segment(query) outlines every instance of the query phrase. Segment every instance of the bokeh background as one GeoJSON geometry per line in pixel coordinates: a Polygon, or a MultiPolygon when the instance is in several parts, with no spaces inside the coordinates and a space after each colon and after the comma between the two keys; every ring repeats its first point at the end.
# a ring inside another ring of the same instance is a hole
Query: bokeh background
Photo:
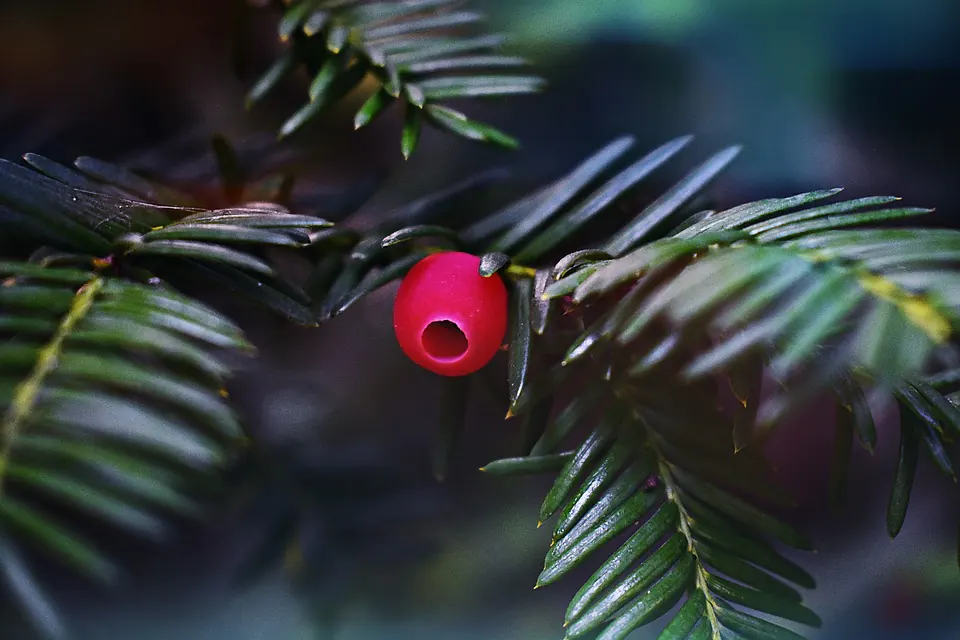
{"type": "MultiPolygon", "coordinates": [[[[174,180],[203,185],[214,173],[204,142],[216,132],[241,145],[251,162],[284,162],[298,169],[295,199],[302,211],[336,216],[350,204],[363,202],[361,216],[373,220],[379,212],[495,166],[509,169],[509,181],[462,206],[485,208],[558,175],[615,136],[630,132],[647,149],[683,133],[696,133],[700,157],[721,146],[742,142],[746,149],[713,191],[722,204],[843,185],[851,196],[897,194],[913,205],[937,207],[930,224],[954,225],[960,199],[960,4],[951,0],[473,0],[551,83],[545,94],[473,106],[469,113],[520,136],[524,149],[512,155],[428,131],[411,161],[401,161],[395,115],[354,134],[348,109],[339,109],[277,148],[272,131],[302,100],[303,86],[294,86],[251,114],[243,110],[244,92],[277,51],[273,16],[233,0],[9,0],[0,2],[0,155],[11,159],[30,150],[65,162],[80,154],[124,162],[174,180]]],[[[559,638],[564,604],[590,570],[548,589],[532,590],[549,534],[534,527],[545,482],[486,478],[475,469],[515,450],[517,424],[504,420],[503,362],[494,365],[472,400],[468,429],[453,474],[442,486],[431,477],[429,451],[436,420],[438,381],[403,358],[391,335],[390,290],[379,293],[318,330],[295,330],[263,313],[209,296],[241,322],[261,349],[261,358],[240,368],[232,393],[258,448],[255,473],[270,479],[252,491],[249,472],[230,476],[230,493],[202,523],[182,523],[170,544],[158,547],[103,533],[100,541],[130,568],[122,590],[98,590],[52,566],[42,571],[79,640],[497,639],[532,640],[559,638]],[[280,564],[251,581],[237,575],[260,541],[277,537],[291,509],[306,515],[297,533],[301,544],[280,564]]],[[[802,502],[795,521],[814,535],[820,552],[801,559],[821,584],[808,600],[826,621],[816,638],[960,638],[960,575],[956,562],[957,489],[922,467],[903,534],[891,543],[882,526],[897,438],[889,423],[874,457],[856,451],[848,507],[836,514],[825,506],[832,434],[830,411],[815,405],[778,432],[769,452],[802,502]]],[[[0,599],[0,639],[19,640],[31,637],[0,599]]],[[[635,637],[655,637],[653,626],[635,637]]]]}

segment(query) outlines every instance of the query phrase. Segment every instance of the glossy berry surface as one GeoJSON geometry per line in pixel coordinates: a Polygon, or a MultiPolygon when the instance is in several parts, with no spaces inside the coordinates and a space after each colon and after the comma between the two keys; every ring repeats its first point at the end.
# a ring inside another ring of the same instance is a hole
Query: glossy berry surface
{"type": "Polygon", "coordinates": [[[475,372],[487,364],[499,350],[506,332],[508,299],[506,287],[498,274],[484,279],[478,272],[480,260],[477,256],[460,252],[446,252],[431,255],[416,264],[402,281],[394,305],[394,329],[401,348],[411,360],[430,371],[447,376],[462,376],[475,372]]]}

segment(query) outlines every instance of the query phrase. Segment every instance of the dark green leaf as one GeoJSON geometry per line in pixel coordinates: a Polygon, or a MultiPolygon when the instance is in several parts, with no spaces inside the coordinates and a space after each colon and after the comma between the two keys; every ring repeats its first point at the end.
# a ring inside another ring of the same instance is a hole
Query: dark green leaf
{"type": "Polygon", "coordinates": [[[952,431],[954,436],[960,436],[960,409],[949,400],[939,391],[933,387],[921,381],[915,380],[910,383],[913,388],[928,402],[937,421],[942,427],[947,427],[952,431]]]}
{"type": "Polygon", "coordinates": [[[423,115],[423,110],[410,105],[408,105],[405,111],[404,122],[401,137],[401,151],[404,159],[408,159],[415,149],[418,142],[422,125],[423,115]]]}
{"type": "Polygon", "coordinates": [[[858,226],[930,213],[933,209],[911,208],[899,208],[839,216],[829,216],[795,224],[785,225],[757,235],[757,239],[761,242],[781,242],[788,239],[813,233],[821,230],[836,229],[849,226],[858,226]]]}
{"type": "Polygon", "coordinates": [[[346,25],[340,24],[334,24],[329,29],[326,41],[327,49],[334,54],[339,54],[349,40],[350,30],[346,25]]]}
{"type": "Polygon", "coordinates": [[[44,175],[70,187],[85,191],[98,193],[105,197],[112,196],[127,198],[131,195],[115,185],[109,185],[94,179],[78,170],[62,165],[43,156],[27,152],[23,157],[24,161],[44,175]]]}
{"type": "Polygon", "coordinates": [[[255,543],[252,550],[245,554],[236,572],[235,580],[239,585],[248,587],[261,582],[265,573],[281,564],[284,555],[299,532],[301,521],[300,515],[295,508],[290,506],[281,498],[278,504],[270,504],[270,518],[255,543]]]}
{"type": "Polygon", "coordinates": [[[877,433],[871,410],[862,389],[857,382],[848,376],[843,376],[837,390],[840,404],[838,408],[850,414],[849,418],[844,418],[851,420],[859,441],[864,448],[872,454],[877,443],[877,433]]]}
{"type": "Polygon", "coordinates": [[[426,100],[431,101],[477,97],[489,97],[509,95],[535,93],[543,88],[544,82],[541,78],[534,76],[499,76],[446,76],[429,78],[418,82],[418,87],[422,90],[426,100]]]}
{"type": "Polygon", "coordinates": [[[693,501],[688,496],[685,503],[691,511],[689,518],[695,539],[708,541],[711,545],[730,552],[743,559],[770,571],[802,587],[811,589],[815,588],[815,580],[802,568],[783,556],[765,541],[753,536],[747,536],[731,528],[722,517],[711,515],[706,506],[693,501]],[[696,509],[691,508],[696,505],[696,509]]]}
{"type": "Polygon", "coordinates": [[[103,316],[84,319],[79,330],[67,337],[66,346],[79,345],[103,347],[117,347],[137,353],[144,353],[161,358],[165,362],[180,366],[186,366],[194,372],[199,373],[210,383],[217,384],[229,373],[229,368],[220,360],[212,354],[208,353],[176,334],[157,328],[144,325],[129,319],[103,316]]]}
{"type": "Polygon", "coordinates": [[[387,247],[402,243],[414,239],[436,237],[452,241],[454,244],[458,244],[458,239],[457,232],[449,228],[436,225],[418,225],[398,230],[383,238],[381,242],[381,247],[387,247]]]}
{"type": "Polygon", "coordinates": [[[831,464],[829,498],[831,506],[838,510],[844,504],[846,497],[846,491],[849,474],[849,467],[854,435],[854,421],[852,412],[838,404],[837,408],[834,432],[834,450],[831,464]]]}
{"type": "Polygon", "coordinates": [[[692,141],[692,136],[685,136],[670,141],[645,156],[618,174],[593,193],[581,204],[562,216],[558,220],[528,243],[516,256],[516,260],[523,262],[534,261],[579,229],[596,215],[607,208],[610,204],[674,156],[692,141]]]}
{"type": "Polygon", "coordinates": [[[327,92],[330,90],[338,76],[343,72],[349,59],[348,54],[344,53],[329,58],[321,67],[309,86],[308,91],[308,97],[311,102],[320,102],[328,105],[330,101],[326,98],[327,92]]]}
{"type": "Polygon", "coordinates": [[[809,192],[784,198],[768,199],[745,204],[719,213],[689,227],[680,233],[680,237],[688,238],[706,232],[731,229],[740,229],[780,212],[798,207],[829,198],[843,190],[841,188],[832,189],[809,192]]]}
{"type": "Polygon", "coordinates": [[[207,243],[177,240],[156,240],[151,242],[136,245],[129,249],[128,253],[139,256],[156,256],[186,258],[222,263],[263,274],[269,275],[273,273],[273,269],[266,263],[248,254],[221,246],[207,243]]]}
{"type": "Polygon", "coordinates": [[[689,240],[682,240],[667,238],[645,245],[614,261],[596,263],[606,268],[598,271],[576,291],[575,301],[580,302],[591,296],[606,293],[637,278],[653,269],[670,263],[684,256],[700,251],[716,244],[729,244],[742,238],[739,232],[718,234],[705,234],[689,240]]]}
{"type": "Polygon", "coordinates": [[[550,299],[572,295],[592,276],[604,267],[613,263],[613,261],[604,261],[586,265],[567,275],[556,282],[549,285],[542,296],[545,299],[550,299]]]}
{"type": "Polygon", "coordinates": [[[749,640],[806,640],[801,635],[762,619],[754,617],[727,606],[721,606],[715,609],[717,617],[721,624],[737,632],[749,640]]]}
{"type": "MultiPolygon", "coordinates": [[[[708,619],[704,618],[697,624],[687,637],[686,640],[716,640],[711,624],[708,619]]],[[[741,637],[727,629],[720,628],[719,640],[743,640],[741,637]]]]}
{"type": "Polygon", "coordinates": [[[750,443],[753,437],[757,414],[761,399],[764,374],[764,362],[760,357],[750,360],[746,360],[731,368],[729,372],[729,381],[732,392],[740,404],[735,414],[733,435],[735,451],[740,451],[750,443]]]}
{"type": "MultiPolygon", "coordinates": [[[[367,26],[378,23],[387,22],[432,10],[442,10],[444,5],[454,4],[457,0],[407,0],[400,2],[392,0],[381,2],[372,2],[355,6],[350,10],[349,15],[352,21],[367,26]]],[[[351,0],[345,4],[357,4],[351,0]]],[[[329,3],[336,7],[337,2],[329,3]]]]}
{"type": "Polygon", "coordinates": [[[278,34],[281,40],[288,40],[295,32],[299,31],[303,23],[314,9],[318,3],[316,0],[301,0],[303,1],[291,5],[285,12],[278,25],[278,34]]]}
{"type": "Polygon", "coordinates": [[[73,381],[95,383],[141,394],[158,400],[171,407],[188,411],[194,418],[211,425],[228,437],[240,437],[241,430],[228,405],[221,400],[216,390],[198,389],[194,382],[181,379],[173,375],[158,375],[119,357],[101,356],[79,352],[65,352],[61,357],[57,369],[50,378],[54,382],[73,381]]]}
{"type": "Polygon", "coordinates": [[[292,71],[296,65],[296,59],[292,51],[288,51],[278,58],[253,86],[248,93],[246,99],[246,105],[248,109],[261,100],[272,90],[278,85],[280,81],[292,71]]]}
{"type": "Polygon", "coordinates": [[[673,467],[672,472],[683,489],[693,494],[701,500],[745,525],[772,536],[787,545],[802,550],[813,550],[813,545],[807,538],[789,526],[763,511],[741,499],[693,476],[673,467]]]}
{"type": "Polygon", "coordinates": [[[231,200],[237,200],[241,198],[246,181],[246,177],[237,154],[235,150],[222,135],[214,135],[211,140],[211,145],[217,164],[218,172],[225,196],[231,200]]]}
{"type": "Polygon", "coordinates": [[[9,207],[12,211],[24,214],[31,221],[40,226],[45,234],[61,243],[63,247],[95,255],[106,255],[111,247],[105,236],[92,230],[96,228],[106,232],[115,231],[115,226],[101,226],[108,218],[102,206],[98,208],[83,206],[75,202],[77,191],[28,168],[0,159],[0,206],[9,207]]]}
{"type": "Polygon", "coordinates": [[[16,450],[28,455],[81,464],[103,479],[117,492],[184,515],[197,516],[200,512],[199,506],[178,493],[176,477],[167,470],[127,453],[119,452],[101,442],[91,443],[77,442],[59,437],[20,434],[15,443],[16,450]]]}
{"type": "Polygon", "coordinates": [[[743,586],[711,574],[707,574],[707,585],[713,593],[729,601],[760,611],[798,622],[816,628],[822,627],[822,622],[816,614],[801,604],[743,586]]]}
{"type": "Polygon", "coordinates": [[[577,492],[564,508],[560,515],[554,533],[555,537],[565,534],[577,523],[582,515],[596,502],[629,462],[633,450],[619,442],[612,446],[596,467],[584,481],[577,492]]]}
{"type": "Polygon", "coordinates": [[[357,290],[366,275],[373,267],[369,260],[359,260],[351,258],[347,260],[329,288],[317,316],[317,320],[321,322],[331,318],[337,309],[343,309],[347,307],[351,293],[357,290]]]}
{"type": "Polygon", "coordinates": [[[408,83],[403,84],[403,92],[406,99],[409,103],[419,108],[424,108],[426,105],[426,97],[419,85],[408,83]]]}
{"type": "Polygon", "coordinates": [[[574,397],[548,427],[531,451],[532,455],[542,455],[555,452],[556,448],[575,427],[595,408],[601,397],[603,389],[593,385],[582,393],[574,397]]]}
{"type": "Polygon", "coordinates": [[[530,367],[531,355],[531,344],[530,307],[533,288],[532,279],[522,278],[511,283],[512,293],[511,315],[509,331],[510,341],[508,360],[508,388],[510,405],[514,406],[524,391],[530,367]]]}
{"type": "Polygon", "coordinates": [[[161,240],[183,240],[219,243],[266,244],[285,246],[300,246],[309,242],[309,238],[304,234],[298,234],[299,238],[295,239],[288,233],[281,233],[262,229],[222,224],[176,224],[144,234],[143,239],[146,243],[161,240]]]}
{"type": "Polygon", "coordinates": [[[458,444],[466,422],[466,413],[469,396],[469,376],[449,377],[443,379],[440,407],[439,426],[438,434],[433,451],[433,471],[436,478],[441,481],[447,477],[451,458],[458,444]]]}
{"type": "Polygon", "coordinates": [[[437,58],[409,63],[401,66],[401,70],[411,74],[426,74],[444,71],[455,71],[468,69],[514,67],[530,64],[524,59],[519,57],[499,55],[475,55],[444,58],[437,58]]]}
{"type": "Polygon", "coordinates": [[[547,556],[544,569],[538,578],[539,586],[554,582],[582,563],[591,554],[625,531],[643,517],[651,508],[662,500],[662,494],[658,492],[640,492],[635,493],[622,503],[602,522],[593,522],[591,526],[581,528],[579,524],[551,548],[547,556]],[[576,540],[570,544],[566,544],[561,548],[556,545],[569,540],[576,540]]]}
{"type": "Polygon", "coordinates": [[[299,130],[317,115],[325,107],[327,103],[321,100],[314,100],[303,106],[282,124],[277,138],[281,140],[288,137],[299,130]]]}
{"type": "Polygon", "coordinates": [[[483,218],[463,230],[461,237],[469,244],[478,243],[501,231],[518,223],[525,218],[536,206],[550,195],[553,185],[547,185],[520,199],[509,204],[498,211],[483,218]]]}
{"type": "Polygon", "coordinates": [[[489,250],[507,252],[531,235],[538,228],[553,216],[584,188],[596,179],[633,145],[634,139],[627,135],[611,142],[553,185],[543,201],[537,202],[534,209],[490,246],[489,250]]]}
{"type": "Polygon", "coordinates": [[[49,315],[62,315],[68,310],[74,297],[74,292],[68,289],[40,286],[21,285],[13,287],[0,287],[0,302],[3,308],[43,312],[49,315]]]}
{"type": "Polygon", "coordinates": [[[88,575],[105,582],[113,582],[118,576],[117,569],[97,551],[86,543],[73,535],[65,532],[61,526],[38,512],[23,505],[9,497],[5,497],[0,502],[0,521],[5,521],[8,525],[24,532],[32,543],[46,552],[57,555],[76,568],[88,575]]]}
{"type": "MultiPolygon", "coordinates": [[[[900,198],[888,196],[877,196],[857,199],[806,209],[793,213],[779,215],[770,219],[747,226],[745,230],[753,235],[763,234],[780,228],[835,215],[847,213],[870,207],[880,206],[897,201],[900,198]]],[[[804,198],[805,194],[799,198],[804,198]]]]}
{"type": "Polygon", "coordinates": [[[644,491],[644,484],[652,473],[652,460],[645,459],[629,466],[586,513],[571,527],[565,525],[563,534],[557,537],[548,554],[548,564],[563,555],[576,543],[585,543],[589,537],[607,539],[607,535],[614,536],[635,522],[661,496],[659,491],[644,491]]]}
{"type": "Polygon", "coordinates": [[[65,628],[56,607],[45,592],[30,569],[26,560],[11,540],[0,534],[0,577],[9,590],[9,594],[19,602],[27,613],[34,628],[46,638],[59,640],[67,637],[65,628]]]}
{"type": "Polygon", "coordinates": [[[233,326],[223,326],[211,323],[209,319],[191,310],[183,312],[179,309],[150,304],[149,300],[143,297],[129,298],[122,298],[105,300],[96,305],[84,321],[98,322],[102,320],[108,322],[112,319],[129,319],[143,325],[152,326],[183,334],[218,347],[243,349],[251,347],[233,326]]]}
{"type": "Polygon", "coordinates": [[[552,272],[553,279],[560,279],[567,275],[572,270],[585,264],[601,261],[607,261],[612,260],[613,256],[603,251],[592,249],[578,251],[569,254],[557,262],[552,272]]]}
{"type": "Polygon", "coordinates": [[[543,296],[547,286],[551,281],[552,277],[549,270],[543,269],[539,269],[534,277],[534,285],[531,304],[531,324],[533,332],[537,335],[543,335],[547,326],[553,304],[551,300],[545,300],[543,296]]]}
{"type": "MultiPolygon", "coordinates": [[[[458,39],[444,39],[436,38],[409,48],[409,50],[394,53],[390,56],[396,64],[403,66],[422,61],[496,48],[504,43],[506,37],[497,34],[458,39]]],[[[403,41],[396,41],[402,44],[403,41]]]]}
{"type": "Polygon", "coordinates": [[[786,379],[791,371],[815,355],[825,343],[847,324],[850,315],[854,313],[868,293],[851,281],[828,292],[824,291],[824,297],[811,305],[809,312],[797,320],[795,324],[786,328],[789,335],[780,348],[780,354],[769,364],[773,375],[781,379],[786,379]]]}
{"type": "Polygon", "coordinates": [[[309,300],[306,293],[284,280],[259,275],[255,277],[245,272],[226,264],[191,262],[188,266],[197,274],[212,279],[229,291],[235,292],[295,323],[304,326],[316,326],[315,320],[307,305],[309,300]]]}
{"type": "Polygon", "coordinates": [[[35,420],[63,430],[79,430],[138,445],[154,451],[165,452],[186,464],[190,464],[201,468],[220,461],[222,454],[217,447],[174,418],[156,413],[133,401],[101,393],[67,391],[62,389],[48,392],[54,403],[45,403],[38,409],[35,420]]]}
{"type": "Polygon", "coordinates": [[[156,539],[161,539],[165,529],[159,519],[134,505],[125,502],[99,489],[48,469],[40,470],[12,464],[6,468],[6,475],[12,482],[27,485],[37,491],[59,499],[67,505],[88,512],[122,528],[156,539]]]}
{"type": "Polygon", "coordinates": [[[221,334],[242,341],[242,333],[237,325],[213,309],[197,301],[182,295],[168,288],[150,285],[138,285],[118,280],[106,280],[103,289],[103,293],[106,299],[98,308],[105,309],[114,309],[119,306],[123,306],[134,314],[141,309],[169,313],[189,320],[221,334]]]}
{"type": "Polygon", "coordinates": [[[619,256],[643,239],[658,226],[707,186],[740,152],[741,147],[730,147],[714,155],[686,176],[666,193],[642,212],[630,223],[607,242],[603,249],[612,255],[619,256]]]}
{"type": "Polygon", "coordinates": [[[607,419],[587,437],[560,473],[541,505],[540,516],[541,521],[548,519],[564,502],[576,484],[592,465],[606,450],[614,440],[615,434],[621,415],[617,412],[611,412],[612,419],[607,419]]]}
{"type": "MultiPolygon", "coordinates": [[[[185,217],[176,222],[174,226],[190,224],[222,224],[252,228],[296,230],[301,228],[307,230],[324,229],[331,227],[333,223],[321,218],[309,216],[296,215],[283,211],[273,211],[248,207],[206,211],[185,217]]],[[[350,231],[340,231],[345,234],[350,231]]]]}
{"type": "Polygon", "coordinates": [[[341,301],[332,315],[339,315],[359,300],[386,285],[403,277],[416,264],[429,255],[427,251],[417,251],[401,258],[387,265],[372,278],[366,278],[363,282],[341,301]]]}
{"type": "Polygon", "coordinates": [[[380,27],[366,30],[364,35],[367,42],[374,42],[378,40],[385,40],[417,32],[456,27],[476,22],[482,19],[483,15],[473,12],[454,12],[407,20],[399,21],[395,23],[380,27]]]}
{"type": "Polygon", "coordinates": [[[479,469],[492,475],[526,475],[542,473],[552,473],[559,472],[573,456],[573,452],[569,451],[559,454],[553,454],[542,456],[529,456],[500,459],[490,463],[479,469]]]}
{"type": "Polygon", "coordinates": [[[481,256],[479,274],[483,277],[489,277],[510,265],[512,259],[507,254],[499,253],[486,253],[481,256]]]}
{"type": "Polygon", "coordinates": [[[44,282],[79,285],[91,280],[94,276],[93,272],[70,269],[51,268],[29,263],[0,261],[0,276],[11,276],[44,282]]]}
{"type": "Polygon", "coordinates": [[[520,450],[525,454],[529,453],[538,440],[541,438],[546,429],[552,412],[553,402],[553,396],[547,396],[537,401],[535,405],[525,412],[520,430],[520,450]]]}
{"type": "Polygon", "coordinates": [[[326,26],[330,18],[330,14],[328,11],[316,10],[311,13],[303,25],[303,31],[306,36],[311,37],[322,31],[326,26]]]}
{"type": "Polygon", "coordinates": [[[919,453],[919,433],[915,426],[909,421],[901,421],[901,428],[898,458],[888,504],[886,521],[888,534],[891,538],[895,538],[901,530],[906,514],[915,475],[919,453]]]}
{"type": "MultiPolygon", "coordinates": [[[[278,138],[282,139],[288,137],[303,127],[326,107],[334,103],[350,92],[362,81],[368,70],[368,65],[357,63],[350,66],[337,77],[330,87],[314,100],[305,105],[286,121],[281,127],[278,138]]],[[[337,29],[332,29],[330,33],[332,38],[337,29]]]]}
{"type": "Polygon", "coordinates": [[[364,103],[356,113],[354,119],[354,126],[356,130],[369,124],[378,116],[382,113],[384,109],[393,103],[395,99],[382,89],[373,93],[364,103]]]}
{"type": "Polygon", "coordinates": [[[519,141],[505,133],[487,124],[475,121],[468,118],[462,113],[451,108],[436,104],[427,104],[424,109],[431,123],[467,139],[491,143],[510,150],[519,148],[519,141]]]}
{"type": "Polygon", "coordinates": [[[109,184],[120,187],[127,192],[152,203],[158,203],[179,200],[179,194],[175,194],[126,168],[94,158],[82,156],[77,158],[74,162],[74,166],[86,174],[109,184]]]}
{"type": "Polygon", "coordinates": [[[942,428],[939,423],[934,420],[930,421],[920,418],[914,413],[904,413],[901,408],[901,422],[908,421],[913,422],[934,462],[941,472],[956,481],[956,474],[951,460],[942,436],[942,428]]]}
{"type": "Polygon", "coordinates": [[[706,543],[696,542],[696,548],[700,560],[711,567],[716,571],[757,590],[789,600],[801,603],[802,597],[797,590],[753,565],[742,560],[735,555],[715,548],[706,543]]]}
{"type": "Polygon", "coordinates": [[[689,569],[692,558],[686,551],[686,544],[681,534],[676,533],[632,572],[617,584],[594,604],[581,614],[570,619],[567,634],[567,638],[578,638],[599,626],[633,599],[655,584],[678,561],[685,558],[684,568],[689,569]]]}
{"type": "Polygon", "coordinates": [[[657,640],[685,640],[704,614],[706,604],[706,600],[702,591],[698,589],[688,597],[671,622],[658,635],[657,640]]]}
{"type": "Polygon", "coordinates": [[[598,640],[625,640],[632,631],[648,623],[674,606],[690,583],[694,573],[694,558],[689,554],[682,557],[676,565],[638,600],[623,612],[598,636],[598,640]]]}

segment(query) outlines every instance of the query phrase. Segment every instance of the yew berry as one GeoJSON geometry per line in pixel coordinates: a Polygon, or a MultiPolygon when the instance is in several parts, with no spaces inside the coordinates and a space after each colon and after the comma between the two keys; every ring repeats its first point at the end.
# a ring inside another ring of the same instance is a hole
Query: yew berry
{"type": "Polygon", "coordinates": [[[394,328],[400,347],[411,360],[428,370],[445,376],[462,376],[475,372],[487,364],[499,350],[506,332],[508,298],[506,288],[499,274],[486,278],[479,275],[480,258],[463,252],[443,252],[426,257],[411,269],[401,283],[394,304],[394,328]]]}

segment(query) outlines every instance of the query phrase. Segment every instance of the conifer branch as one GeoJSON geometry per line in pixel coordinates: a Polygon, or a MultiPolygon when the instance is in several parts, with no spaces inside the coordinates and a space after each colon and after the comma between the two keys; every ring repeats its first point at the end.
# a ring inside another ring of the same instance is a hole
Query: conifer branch
{"type": "Polygon", "coordinates": [[[20,383],[14,390],[12,401],[4,414],[0,431],[0,500],[2,495],[6,469],[15,440],[26,418],[34,408],[47,376],[57,367],[65,341],[79,323],[91,309],[94,300],[102,288],[104,283],[100,277],[94,277],[79,288],[66,314],[51,339],[39,352],[36,363],[29,376],[20,383]]]}

